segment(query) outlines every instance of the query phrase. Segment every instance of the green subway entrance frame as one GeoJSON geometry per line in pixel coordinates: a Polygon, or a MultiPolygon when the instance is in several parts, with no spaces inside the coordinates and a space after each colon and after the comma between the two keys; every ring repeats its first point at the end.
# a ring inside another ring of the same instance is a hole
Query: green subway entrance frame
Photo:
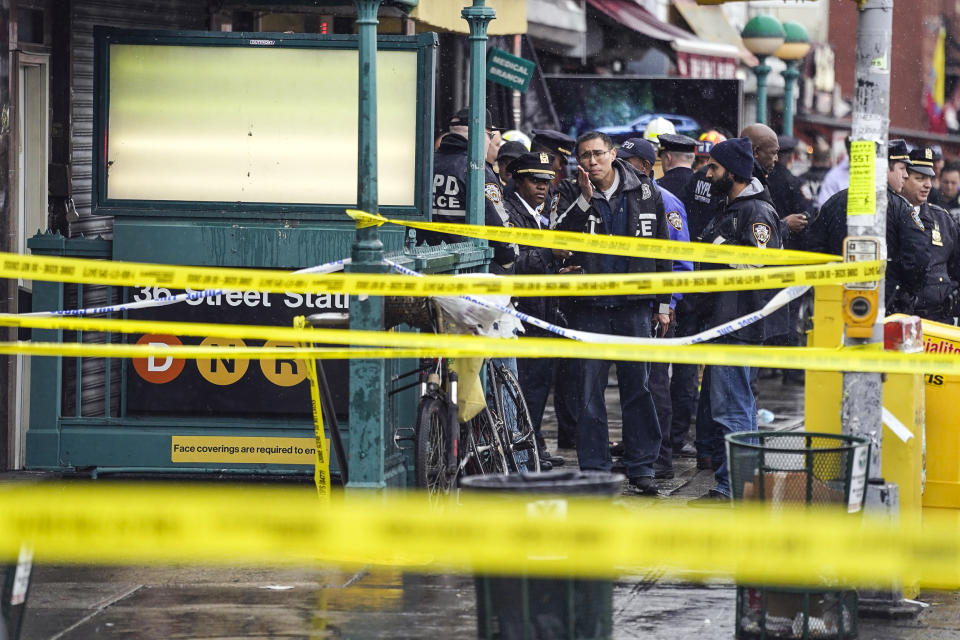
{"type": "MultiPolygon", "coordinates": [[[[424,272],[478,271],[490,257],[487,248],[468,243],[444,248],[409,249],[402,229],[357,230],[342,212],[349,205],[377,212],[376,51],[412,51],[417,55],[415,191],[413,204],[381,209],[399,217],[430,219],[435,35],[376,37],[377,0],[357,0],[358,36],[326,36],[98,30],[96,44],[95,140],[94,214],[114,216],[113,240],[37,236],[29,244],[34,253],[198,265],[245,266],[291,270],[352,255],[355,270],[382,271],[384,250],[395,260],[424,272]],[[109,60],[105,55],[112,44],[137,44],[152,46],[241,47],[281,47],[293,50],[325,49],[358,51],[357,201],[353,203],[258,202],[109,197],[109,60]]],[[[27,435],[28,468],[88,472],[97,475],[119,472],[176,472],[234,474],[311,474],[310,465],[172,463],[172,436],[311,437],[313,428],[308,414],[301,419],[266,418],[254,415],[131,415],[127,410],[128,364],[104,359],[35,358],[31,389],[31,423],[27,435]]],[[[387,397],[382,380],[414,366],[409,362],[359,361],[350,365],[349,408],[340,426],[349,451],[352,487],[373,488],[407,484],[409,472],[404,454],[394,445],[391,429],[414,423],[415,391],[387,397]]],[[[34,310],[81,308],[91,302],[130,300],[131,291],[36,282],[34,310]]],[[[352,325],[382,329],[382,299],[351,300],[352,325]]],[[[66,335],[57,331],[34,332],[36,340],[124,340],[117,335],[66,335]]]]}

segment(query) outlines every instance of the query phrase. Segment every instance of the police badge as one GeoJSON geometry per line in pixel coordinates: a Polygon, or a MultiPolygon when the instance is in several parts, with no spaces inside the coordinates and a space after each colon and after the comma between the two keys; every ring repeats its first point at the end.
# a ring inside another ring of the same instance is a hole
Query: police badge
{"type": "Polygon", "coordinates": [[[501,190],[497,185],[492,183],[485,184],[485,197],[489,200],[495,205],[501,204],[501,190]]]}
{"type": "Polygon", "coordinates": [[[669,211],[666,215],[668,221],[677,231],[682,231],[683,225],[682,217],[680,215],[678,211],[669,211]]]}
{"type": "Polygon", "coordinates": [[[642,199],[645,200],[650,198],[652,194],[649,185],[645,183],[641,183],[642,193],[642,199]]]}
{"type": "Polygon", "coordinates": [[[753,223],[752,228],[753,234],[760,248],[765,248],[771,237],[771,230],[770,226],[764,223],[753,223]]]}

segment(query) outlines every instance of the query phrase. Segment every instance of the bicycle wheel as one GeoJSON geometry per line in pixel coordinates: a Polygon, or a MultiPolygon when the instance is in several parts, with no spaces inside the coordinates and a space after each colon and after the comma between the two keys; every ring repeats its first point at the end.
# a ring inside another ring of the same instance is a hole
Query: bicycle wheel
{"type": "Polygon", "coordinates": [[[529,411],[517,378],[511,370],[505,367],[493,365],[493,382],[497,407],[501,416],[505,415],[505,406],[508,402],[512,404],[516,414],[516,429],[512,432],[504,426],[503,432],[507,450],[507,458],[513,471],[540,472],[540,460],[535,433],[529,411]]]}
{"type": "Polygon", "coordinates": [[[468,452],[471,472],[475,474],[505,474],[509,472],[504,446],[495,426],[494,418],[488,409],[484,409],[471,421],[472,433],[468,441],[468,452]]]}
{"type": "Polygon", "coordinates": [[[447,448],[448,410],[446,404],[440,398],[424,397],[419,407],[415,438],[415,474],[416,486],[427,490],[431,502],[449,492],[455,484],[457,469],[447,469],[447,448]]]}

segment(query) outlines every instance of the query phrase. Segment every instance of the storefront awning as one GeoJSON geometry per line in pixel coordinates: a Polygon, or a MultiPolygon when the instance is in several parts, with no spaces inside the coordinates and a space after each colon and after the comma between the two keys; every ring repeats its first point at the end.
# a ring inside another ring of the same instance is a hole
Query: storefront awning
{"type": "MultiPolygon", "coordinates": [[[[461,15],[462,8],[473,5],[470,0],[419,0],[418,5],[410,13],[410,17],[419,23],[435,29],[454,33],[469,34],[469,25],[461,15]]],[[[489,23],[487,35],[502,35],[525,34],[527,30],[527,14],[525,1],[511,0],[487,0],[485,5],[495,10],[496,18],[489,23]]]]}
{"type": "Polygon", "coordinates": [[[585,47],[587,27],[586,22],[586,10],[578,0],[527,0],[527,34],[531,37],[551,45],[550,49],[562,52],[569,56],[581,56],[585,47]]]}
{"type": "Polygon", "coordinates": [[[733,77],[736,61],[740,56],[740,51],[735,47],[728,44],[706,41],[679,27],[663,22],[632,0],[586,0],[592,7],[616,22],[648,38],[666,43],[677,52],[678,71],[684,76],[707,77],[733,77]]]}
{"type": "Polygon", "coordinates": [[[693,0],[673,0],[674,5],[687,24],[701,39],[726,44],[736,48],[738,53],[737,57],[746,65],[752,67],[758,64],[756,57],[745,48],[739,32],[729,22],[720,6],[700,6],[693,0]]]}

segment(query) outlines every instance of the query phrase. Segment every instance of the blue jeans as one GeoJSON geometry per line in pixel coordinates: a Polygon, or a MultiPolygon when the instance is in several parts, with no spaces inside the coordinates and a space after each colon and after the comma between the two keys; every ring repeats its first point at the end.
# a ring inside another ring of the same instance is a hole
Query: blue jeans
{"type": "MultiPolygon", "coordinates": [[[[648,387],[650,363],[617,361],[616,368],[623,424],[624,464],[629,478],[654,476],[653,464],[657,458],[661,442],[661,432],[652,396],[648,387]]],[[[598,360],[583,360],[582,376],[583,386],[583,406],[578,419],[576,431],[578,456],[581,469],[610,471],[612,467],[605,397],[610,361],[598,360]]],[[[635,337],[650,337],[652,306],[647,302],[611,307],[598,307],[584,306],[570,314],[571,327],[579,330],[635,337]]]]}
{"type": "MultiPolygon", "coordinates": [[[[667,435],[667,427],[663,424],[664,440],[669,440],[674,452],[682,448],[693,419],[696,415],[698,398],[698,365],[673,363],[672,368],[672,375],[670,383],[670,393],[673,412],[669,439],[667,435]]],[[[696,312],[686,300],[681,300],[676,309],[676,336],[681,337],[697,334],[697,321],[696,312]]]]}
{"type": "MultiPolygon", "coordinates": [[[[757,413],[755,399],[750,386],[750,367],[740,366],[720,366],[708,365],[705,369],[702,382],[698,412],[697,434],[699,442],[701,435],[701,424],[705,429],[704,436],[713,435],[708,454],[715,459],[722,458],[723,462],[715,474],[715,490],[727,496],[731,493],[728,460],[725,451],[724,436],[729,433],[749,431],[757,431],[757,413]],[[717,443],[721,449],[716,449],[717,443]]],[[[701,450],[698,441],[698,454],[705,455],[701,450]]]]}

